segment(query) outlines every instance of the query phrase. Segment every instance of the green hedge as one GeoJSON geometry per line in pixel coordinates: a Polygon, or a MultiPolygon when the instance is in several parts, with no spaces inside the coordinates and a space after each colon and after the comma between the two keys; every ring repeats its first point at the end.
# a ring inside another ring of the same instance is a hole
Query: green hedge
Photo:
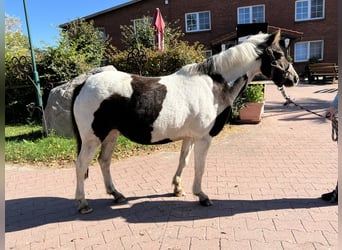
{"type": "Polygon", "coordinates": [[[166,50],[162,52],[153,50],[149,48],[141,48],[141,52],[145,57],[145,62],[142,68],[142,70],[140,73],[138,66],[134,63],[129,62],[128,58],[129,56],[129,51],[127,50],[118,52],[108,59],[109,64],[111,64],[118,70],[131,73],[141,74],[145,76],[159,76],[171,74],[175,72],[185,65],[191,63],[203,61],[205,59],[202,54],[203,46],[197,43],[195,45],[189,46],[187,42],[181,41],[174,47],[170,49],[166,50]]]}

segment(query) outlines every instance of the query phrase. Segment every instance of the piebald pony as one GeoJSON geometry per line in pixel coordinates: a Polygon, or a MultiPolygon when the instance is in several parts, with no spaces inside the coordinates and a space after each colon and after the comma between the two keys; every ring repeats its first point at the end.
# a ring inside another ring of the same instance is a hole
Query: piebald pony
{"type": "Polygon", "coordinates": [[[117,191],[114,186],[110,172],[111,158],[117,138],[121,134],[135,142],[143,144],[157,144],[183,140],[178,167],[173,179],[174,189],[174,194],[178,196],[183,195],[181,184],[181,174],[183,169],[188,163],[191,151],[194,147],[195,161],[195,175],[192,193],[199,197],[200,204],[207,206],[212,204],[211,200],[202,190],[201,184],[205,166],[206,157],[212,138],[220,132],[227,120],[234,101],[238,95],[256,74],[260,73],[274,81],[277,86],[292,86],[298,83],[299,78],[292,66],[286,59],[282,50],[279,45],[280,31],[273,34],[260,34],[252,36],[244,42],[212,57],[200,63],[186,65],[178,71],[170,75],[159,77],[144,77],[118,71],[105,71],[91,76],[82,84],[75,89],[72,102],[72,114],[75,134],[77,138],[78,148],[78,156],[76,164],[77,185],[76,190],[76,199],[79,203],[79,213],[88,213],[92,211],[85,198],[84,185],[84,180],[87,175],[88,167],[95,154],[97,148],[101,145],[101,151],[98,159],[100,164],[107,193],[113,195],[116,202],[124,201],[125,197],[117,191]]]}

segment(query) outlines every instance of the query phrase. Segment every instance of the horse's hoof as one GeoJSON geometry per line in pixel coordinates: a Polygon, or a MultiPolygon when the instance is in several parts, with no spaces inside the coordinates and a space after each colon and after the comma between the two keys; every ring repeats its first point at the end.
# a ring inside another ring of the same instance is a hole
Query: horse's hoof
{"type": "Polygon", "coordinates": [[[116,203],[121,203],[126,201],[126,197],[122,195],[119,196],[114,199],[115,204],[116,203]]]}
{"type": "Polygon", "coordinates": [[[93,209],[88,206],[84,206],[86,207],[81,208],[77,211],[79,211],[79,213],[84,214],[88,214],[94,211],[93,210],[93,209]]]}
{"type": "Polygon", "coordinates": [[[187,196],[186,195],[186,193],[181,191],[177,192],[174,192],[174,196],[179,197],[187,196]]]}
{"type": "Polygon", "coordinates": [[[213,203],[209,198],[205,198],[207,199],[201,200],[199,201],[202,206],[206,206],[206,207],[214,205],[213,204],[213,203]]]}

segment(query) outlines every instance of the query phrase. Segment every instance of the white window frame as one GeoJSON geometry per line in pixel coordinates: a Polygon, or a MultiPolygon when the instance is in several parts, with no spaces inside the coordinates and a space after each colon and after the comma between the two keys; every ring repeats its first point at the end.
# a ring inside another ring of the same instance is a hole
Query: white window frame
{"type": "Polygon", "coordinates": [[[107,36],[106,32],[105,27],[99,27],[97,28],[102,34],[101,40],[102,39],[104,42],[107,38],[107,36]]]}
{"type": "Polygon", "coordinates": [[[295,21],[298,22],[312,20],[320,20],[325,18],[325,0],[322,0],[323,2],[322,17],[318,17],[312,18],[311,15],[311,10],[312,0],[296,0],[295,3],[295,21]],[[297,19],[297,3],[299,3],[300,2],[307,2],[308,4],[308,16],[307,18],[297,19]]]}
{"type": "Polygon", "coordinates": [[[207,31],[211,30],[211,15],[210,11],[200,11],[202,12],[198,12],[186,13],[185,16],[185,27],[186,33],[190,33],[197,32],[207,31]],[[208,13],[209,23],[209,28],[207,29],[200,29],[199,16],[200,13],[208,13]],[[197,29],[191,30],[189,30],[188,26],[187,17],[190,15],[196,15],[196,25],[197,29]]]}
{"type": "Polygon", "coordinates": [[[263,7],[263,21],[261,22],[257,22],[260,23],[265,22],[265,5],[263,4],[259,5],[254,5],[241,7],[237,8],[237,12],[238,24],[249,24],[253,23],[253,7],[263,7]],[[239,12],[242,9],[248,9],[249,11],[250,19],[248,23],[241,23],[239,12]]]}
{"type": "Polygon", "coordinates": [[[313,40],[315,41],[310,41],[300,42],[296,43],[294,47],[294,62],[305,62],[309,61],[312,57],[310,54],[310,49],[311,43],[315,43],[320,42],[322,44],[321,53],[321,58],[316,58],[320,61],[323,60],[324,50],[324,41],[322,40],[313,40]],[[298,52],[296,46],[300,44],[307,44],[306,58],[301,60],[297,60],[297,56],[296,56],[298,52]]]}
{"type": "Polygon", "coordinates": [[[136,35],[137,30],[137,26],[139,22],[140,23],[146,26],[150,25],[151,23],[152,18],[150,16],[147,24],[145,21],[145,18],[140,18],[132,20],[133,22],[134,35],[135,33],[136,35]]]}

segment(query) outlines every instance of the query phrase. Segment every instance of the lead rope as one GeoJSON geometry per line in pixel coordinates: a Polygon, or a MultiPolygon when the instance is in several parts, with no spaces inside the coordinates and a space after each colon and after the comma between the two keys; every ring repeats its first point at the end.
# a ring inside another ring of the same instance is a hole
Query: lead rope
{"type": "MultiPolygon", "coordinates": [[[[297,107],[298,107],[310,113],[325,119],[327,119],[328,118],[324,116],[306,108],[294,102],[286,92],[285,88],[282,86],[283,87],[278,87],[278,89],[281,93],[285,99],[286,101],[284,104],[284,106],[286,106],[292,103],[293,104],[297,107]]],[[[338,140],[338,119],[335,115],[331,121],[332,127],[332,140],[337,142],[338,140]]]]}

